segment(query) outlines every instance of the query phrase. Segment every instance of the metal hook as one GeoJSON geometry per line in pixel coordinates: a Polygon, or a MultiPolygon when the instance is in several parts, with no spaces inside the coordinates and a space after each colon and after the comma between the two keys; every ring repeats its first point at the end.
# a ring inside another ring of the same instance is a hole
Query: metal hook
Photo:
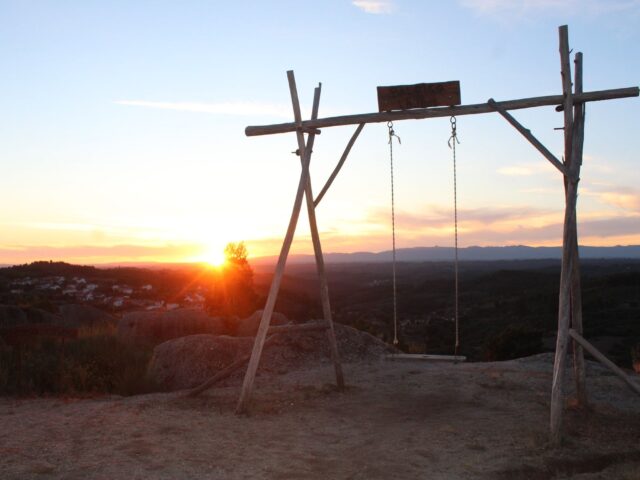
{"type": "Polygon", "coordinates": [[[457,121],[455,116],[451,116],[450,119],[451,129],[451,135],[448,141],[448,145],[450,149],[453,148],[452,142],[452,140],[454,144],[456,143],[460,144],[460,142],[457,136],[457,121]]]}
{"type": "Polygon", "coordinates": [[[400,138],[395,132],[393,128],[393,122],[390,121],[386,123],[389,130],[389,144],[393,143],[392,142],[392,138],[395,137],[397,138],[399,144],[401,144],[401,140],[400,138]]]}

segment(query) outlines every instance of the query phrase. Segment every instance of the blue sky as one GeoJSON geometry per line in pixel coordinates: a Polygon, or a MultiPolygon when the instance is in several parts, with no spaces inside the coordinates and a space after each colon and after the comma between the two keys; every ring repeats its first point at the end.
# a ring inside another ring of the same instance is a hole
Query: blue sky
{"type": "MultiPolygon", "coordinates": [[[[2,167],[0,203],[0,262],[9,263],[48,258],[84,262],[197,259],[219,252],[228,241],[246,240],[251,255],[276,254],[288,221],[300,171],[294,134],[246,138],[245,126],[290,121],[292,115],[285,70],[294,69],[304,112],[307,116],[315,85],[323,82],[320,116],[371,112],[377,109],[376,86],[460,79],[464,104],[561,93],[557,26],[568,23],[572,49],[584,52],[585,91],[638,85],[640,76],[640,0],[588,0],[330,1],[0,1],[0,160],[2,167]]],[[[560,245],[563,203],[561,176],[498,114],[459,118],[459,202],[462,245],[560,245]]],[[[595,245],[640,244],[640,177],[638,163],[640,100],[636,98],[589,104],[579,211],[582,243],[595,245]]],[[[395,151],[399,246],[452,245],[452,181],[448,119],[396,122],[403,143],[395,151]]],[[[385,125],[367,125],[334,186],[317,210],[325,251],[383,250],[390,248],[388,155],[385,125]]],[[[336,163],[354,128],[326,128],[317,139],[312,162],[312,182],[317,192],[336,163]]],[[[561,116],[549,107],[513,113],[559,157],[562,149],[561,116]]],[[[311,250],[303,214],[293,251],[311,250]]]]}

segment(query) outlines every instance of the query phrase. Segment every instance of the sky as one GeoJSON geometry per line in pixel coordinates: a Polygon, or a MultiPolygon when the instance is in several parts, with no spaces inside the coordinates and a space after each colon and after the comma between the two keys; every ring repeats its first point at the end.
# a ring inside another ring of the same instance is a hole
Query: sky
{"type": "MultiPolygon", "coordinates": [[[[250,256],[277,255],[287,228],[300,173],[295,133],[246,138],[244,127],[293,121],[286,71],[294,70],[303,113],[308,118],[314,89],[321,82],[320,117],[377,111],[376,86],[460,80],[462,104],[561,94],[558,26],[568,24],[571,49],[584,52],[584,91],[638,86],[640,77],[640,0],[326,0],[322,1],[0,0],[0,263],[11,264],[42,260],[61,260],[77,263],[152,262],[187,262],[217,258],[228,242],[245,241],[250,256]]],[[[562,177],[516,130],[497,114],[458,117],[457,169],[460,246],[561,245],[564,204],[562,177]]],[[[600,246],[640,244],[640,98],[588,103],[578,211],[580,244],[600,246]]],[[[453,245],[453,177],[449,118],[395,122],[394,129],[403,142],[394,146],[397,247],[453,245]]],[[[389,153],[386,124],[367,124],[339,176],[316,211],[324,252],[383,251],[391,248],[389,153]]],[[[316,138],[311,165],[312,188],[318,193],[336,164],[355,127],[328,127],[316,138]]],[[[548,107],[511,112],[559,158],[562,153],[562,113],[548,107]]],[[[307,218],[303,208],[291,252],[312,252],[307,218]]]]}

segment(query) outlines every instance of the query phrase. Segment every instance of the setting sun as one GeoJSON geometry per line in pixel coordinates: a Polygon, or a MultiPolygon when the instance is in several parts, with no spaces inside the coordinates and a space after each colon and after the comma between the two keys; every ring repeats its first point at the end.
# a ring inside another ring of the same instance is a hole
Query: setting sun
{"type": "Polygon", "coordinates": [[[224,265],[226,261],[226,258],[223,249],[213,249],[213,248],[205,252],[202,256],[202,261],[213,267],[220,267],[224,265]]]}

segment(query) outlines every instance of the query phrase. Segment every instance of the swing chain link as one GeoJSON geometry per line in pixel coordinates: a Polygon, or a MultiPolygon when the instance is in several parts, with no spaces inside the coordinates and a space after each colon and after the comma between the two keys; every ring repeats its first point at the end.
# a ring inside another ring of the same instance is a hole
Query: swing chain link
{"type": "Polygon", "coordinates": [[[451,135],[448,141],[448,147],[454,149],[455,147],[455,143],[461,144],[457,136],[457,121],[455,116],[451,116],[450,118],[451,130],[451,135]]]}
{"type": "Polygon", "coordinates": [[[393,314],[394,334],[393,345],[397,346],[399,342],[398,338],[397,313],[397,300],[396,277],[396,251],[395,228],[395,207],[394,184],[393,148],[393,137],[397,138],[400,145],[401,141],[399,136],[397,136],[393,128],[393,122],[389,121],[387,125],[389,132],[389,138],[390,168],[391,198],[391,209],[392,231],[392,277],[393,299],[393,314]]]}
{"type": "Polygon", "coordinates": [[[458,218],[457,195],[457,172],[456,143],[460,144],[457,134],[457,124],[455,115],[450,117],[451,131],[451,135],[448,141],[448,147],[452,150],[453,170],[454,206],[454,250],[455,254],[454,273],[455,290],[454,297],[454,311],[455,335],[454,356],[457,357],[460,345],[459,334],[459,273],[458,242],[458,218]]]}

